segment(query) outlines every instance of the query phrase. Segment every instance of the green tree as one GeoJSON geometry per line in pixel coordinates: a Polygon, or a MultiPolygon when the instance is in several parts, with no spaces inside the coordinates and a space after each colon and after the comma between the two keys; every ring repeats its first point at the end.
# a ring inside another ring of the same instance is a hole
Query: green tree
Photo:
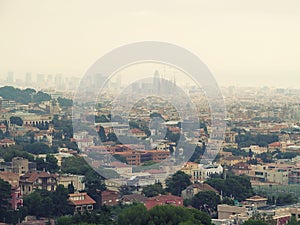
{"type": "Polygon", "coordinates": [[[151,197],[156,196],[160,194],[165,194],[165,190],[164,190],[162,185],[159,181],[158,183],[156,183],[152,185],[146,186],[148,187],[143,188],[142,193],[147,197],[151,197]]]}
{"type": "Polygon", "coordinates": [[[75,191],[75,189],[72,181],[69,185],[68,183],[68,192],[69,194],[73,194],[75,191]]]}
{"type": "Polygon", "coordinates": [[[191,184],[190,178],[188,175],[181,171],[178,171],[174,174],[173,174],[171,178],[166,179],[166,187],[167,185],[166,191],[170,192],[174,195],[179,196],[181,195],[181,191],[191,184]]]}
{"type": "Polygon", "coordinates": [[[208,213],[211,215],[213,215],[216,213],[217,209],[217,205],[221,203],[221,200],[219,195],[212,191],[204,191],[196,194],[192,199],[191,203],[193,207],[199,209],[208,213]]]}
{"type": "MultiPolygon", "coordinates": [[[[4,215],[5,215],[6,210],[10,208],[9,201],[10,196],[11,192],[11,185],[7,182],[0,178],[0,211],[0,215],[4,215]]],[[[0,217],[0,221],[3,221],[4,217],[3,219],[2,216],[0,217]]]]}
{"type": "Polygon", "coordinates": [[[61,216],[65,215],[70,214],[74,211],[73,210],[69,204],[68,201],[69,196],[68,189],[64,188],[64,186],[62,185],[58,185],[58,186],[54,192],[51,195],[53,203],[53,215],[56,216],[61,216]]]}
{"type": "Polygon", "coordinates": [[[138,205],[133,205],[132,207],[126,208],[119,214],[118,221],[118,225],[131,225],[136,224],[143,225],[147,225],[150,218],[149,219],[149,214],[145,206],[141,204],[136,204],[138,205]]]}
{"type": "Polygon", "coordinates": [[[35,154],[44,154],[53,153],[53,150],[47,145],[43,143],[35,142],[37,143],[29,144],[28,144],[24,146],[24,150],[30,153],[35,154]]]}
{"type": "Polygon", "coordinates": [[[102,142],[106,142],[107,140],[107,136],[106,136],[104,128],[101,126],[100,127],[98,133],[99,137],[101,141],[102,142]]]}
{"type": "Polygon", "coordinates": [[[58,97],[57,100],[60,106],[63,107],[72,107],[73,105],[73,100],[71,99],[64,98],[58,97]]]}
{"type": "Polygon", "coordinates": [[[22,118],[13,116],[11,117],[10,118],[10,123],[13,124],[17,125],[18,126],[22,126],[23,125],[23,121],[22,118]]]}
{"type": "Polygon", "coordinates": [[[175,224],[181,225],[192,224],[196,224],[211,225],[211,218],[205,213],[198,210],[180,207],[176,207],[171,205],[159,205],[154,207],[148,211],[146,209],[144,205],[138,204],[137,205],[133,205],[126,208],[120,213],[118,220],[118,225],[131,225],[135,224],[148,225],[175,224]]]}
{"type": "Polygon", "coordinates": [[[108,133],[107,137],[108,141],[117,142],[118,142],[118,139],[115,133],[111,132],[112,133],[108,133]]]}
{"type": "Polygon", "coordinates": [[[58,161],[53,155],[47,154],[46,159],[46,171],[49,171],[50,173],[54,173],[58,172],[59,168],[58,163],[57,165],[58,161]]]}
{"type": "Polygon", "coordinates": [[[241,176],[229,175],[228,173],[228,177],[226,179],[216,178],[211,178],[206,181],[206,183],[213,187],[221,193],[222,191],[223,196],[231,197],[231,196],[238,200],[238,201],[242,201],[249,197],[253,195],[253,189],[251,185],[249,177],[243,175],[241,176]]]}

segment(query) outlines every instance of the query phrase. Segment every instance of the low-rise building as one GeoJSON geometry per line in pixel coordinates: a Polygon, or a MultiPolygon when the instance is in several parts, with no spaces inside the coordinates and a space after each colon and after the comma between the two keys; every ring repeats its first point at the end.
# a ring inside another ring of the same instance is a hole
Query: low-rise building
{"type": "Polygon", "coordinates": [[[39,189],[42,190],[55,191],[57,186],[57,175],[46,172],[28,172],[21,176],[20,179],[20,185],[23,196],[31,193],[35,190],[39,189]]]}
{"type": "Polygon", "coordinates": [[[146,200],[145,205],[148,210],[156,206],[157,205],[168,205],[179,206],[183,206],[183,197],[174,196],[174,195],[169,194],[167,195],[162,195],[151,197],[146,200]]]}
{"type": "Polygon", "coordinates": [[[81,213],[85,211],[89,211],[89,212],[93,210],[94,208],[94,204],[97,202],[91,198],[87,193],[75,193],[69,195],[69,204],[74,207],[74,214],[81,213]]]}
{"type": "Polygon", "coordinates": [[[85,189],[85,185],[84,180],[85,176],[81,175],[65,174],[60,174],[57,178],[57,185],[63,185],[66,189],[71,183],[74,187],[74,190],[77,191],[81,191],[85,189]]]}
{"type": "Polygon", "coordinates": [[[101,206],[105,206],[103,205],[109,206],[113,206],[119,204],[120,199],[119,194],[117,191],[107,190],[101,192],[101,206]]]}

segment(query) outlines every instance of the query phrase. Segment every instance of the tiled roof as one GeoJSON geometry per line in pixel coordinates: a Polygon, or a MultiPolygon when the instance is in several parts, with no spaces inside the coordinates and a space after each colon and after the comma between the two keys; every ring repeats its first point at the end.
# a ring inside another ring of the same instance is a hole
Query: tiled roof
{"type": "Polygon", "coordinates": [[[124,195],[122,199],[122,200],[126,202],[127,201],[134,202],[145,203],[147,199],[148,198],[140,194],[132,194],[130,195],[124,195]]]}
{"type": "Polygon", "coordinates": [[[51,178],[49,177],[56,178],[57,176],[58,175],[47,173],[49,172],[28,172],[22,176],[21,177],[20,179],[22,180],[26,180],[26,181],[31,183],[35,182],[38,178],[48,178],[46,177],[51,178]]]}
{"type": "Polygon", "coordinates": [[[75,194],[70,194],[69,197],[69,201],[71,205],[79,206],[80,205],[92,205],[96,203],[87,193],[73,193],[75,194]],[[78,198],[81,200],[76,200],[74,199],[78,198]]]}

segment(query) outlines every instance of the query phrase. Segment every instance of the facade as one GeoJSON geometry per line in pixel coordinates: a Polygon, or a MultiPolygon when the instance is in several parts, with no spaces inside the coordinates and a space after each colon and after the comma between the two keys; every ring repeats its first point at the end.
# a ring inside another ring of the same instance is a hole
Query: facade
{"type": "Polygon", "coordinates": [[[81,213],[85,211],[89,211],[89,212],[93,210],[94,209],[94,205],[96,202],[86,193],[75,193],[69,195],[69,204],[73,206],[74,208],[74,214],[81,213]]]}
{"type": "Polygon", "coordinates": [[[12,170],[13,172],[18,174],[21,175],[27,173],[29,170],[29,164],[28,159],[25,159],[21,157],[16,157],[12,159],[12,170]]]}
{"type": "Polygon", "coordinates": [[[57,185],[62,185],[66,188],[67,188],[69,184],[73,184],[75,191],[81,191],[85,189],[85,185],[84,180],[85,176],[81,175],[66,174],[62,174],[57,177],[57,185]]]}
{"type": "Polygon", "coordinates": [[[133,194],[129,195],[124,195],[121,200],[122,202],[122,204],[129,205],[133,204],[134,203],[140,203],[145,204],[145,203],[147,199],[148,198],[143,195],[139,194],[133,194]]]}
{"type": "Polygon", "coordinates": [[[35,190],[38,189],[51,191],[55,191],[57,186],[57,175],[48,173],[46,172],[27,172],[27,173],[20,177],[20,185],[23,196],[31,193],[35,190]]]}
{"type": "Polygon", "coordinates": [[[5,139],[0,140],[0,147],[5,148],[15,145],[15,141],[14,141],[10,139],[5,138],[5,139]]]}
{"type": "Polygon", "coordinates": [[[217,206],[218,215],[218,219],[230,219],[232,215],[233,216],[239,214],[246,214],[247,210],[248,211],[246,207],[230,206],[231,205],[221,204],[217,206]]]}
{"type": "Polygon", "coordinates": [[[191,176],[192,183],[193,182],[199,182],[204,181],[214,174],[222,174],[223,172],[223,168],[221,165],[213,164],[204,165],[191,162],[187,162],[183,167],[181,170],[182,171],[187,174],[191,176]]]}
{"type": "Polygon", "coordinates": [[[248,206],[249,205],[256,207],[262,207],[267,205],[267,200],[269,199],[256,195],[254,196],[253,196],[249,198],[246,199],[245,202],[248,206]]]}

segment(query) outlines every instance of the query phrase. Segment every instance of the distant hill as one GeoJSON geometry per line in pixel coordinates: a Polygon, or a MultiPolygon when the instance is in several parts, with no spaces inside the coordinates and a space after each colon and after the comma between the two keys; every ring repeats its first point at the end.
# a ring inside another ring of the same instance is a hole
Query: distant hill
{"type": "Polygon", "coordinates": [[[18,88],[15,88],[11,86],[3,86],[5,87],[0,87],[0,96],[4,99],[8,100],[12,100],[20,103],[27,104],[31,102],[40,103],[43,101],[49,101],[51,98],[52,97],[48,94],[40,91],[36,92],[36,90],[29,88],[22,90],[18,88]]]}

